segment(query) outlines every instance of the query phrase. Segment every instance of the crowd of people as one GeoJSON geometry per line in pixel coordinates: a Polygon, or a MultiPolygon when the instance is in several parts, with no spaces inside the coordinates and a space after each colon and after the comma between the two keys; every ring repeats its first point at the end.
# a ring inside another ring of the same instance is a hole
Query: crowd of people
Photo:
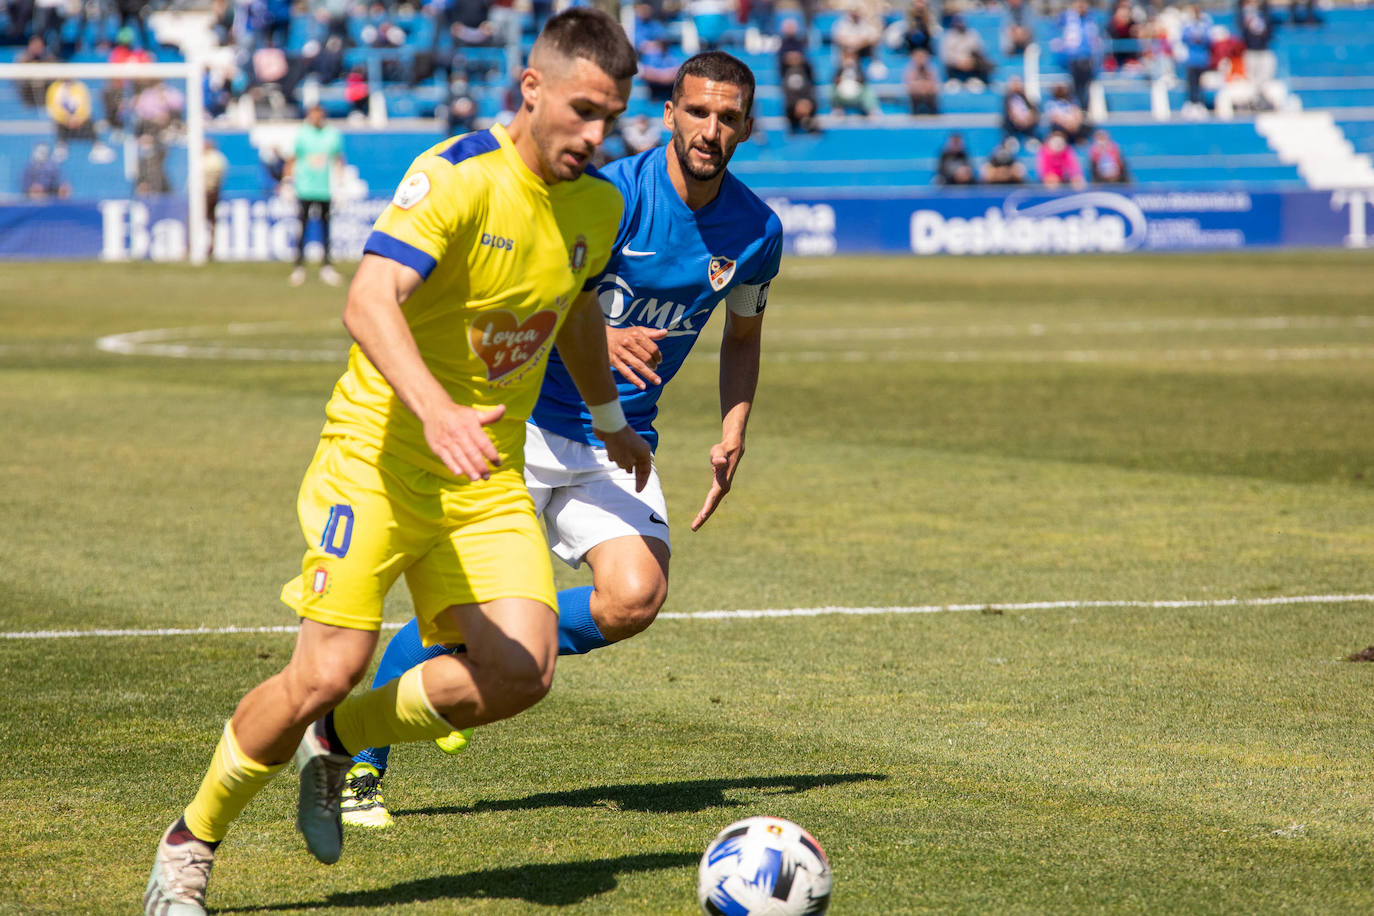
{"type": "MultiPolygon", "coordinates": [[[[639,83],[655,102],[666,98],[685,49],[747,43],[776,50],[777,80],[791,134],[818,133],[829,123],[850,117],[877,118],[898,99],[915,116],[939,116],[950,93],[1000,93],[1006,150],[1035,154],[1038,172],[1074,182],[1072,160],[1087,157],[1094,84],[1106,74],[1172,80],[1187,88],[1183,117],[1274,107],[1283,102],[1271,42],[1284,23],[1320,23],[1314,2],[1299,0],[1281,16],[1264,0],[1241,0],[1226,12],[1140,0],[1108,0],[1101,9],[1084,0],[1037,10],[1031,0],[968,1],[898,0],[900,10],[881,2],[845,0],[827,26],[820,25],[817,0],[800,0],[800,16],[780,15],[774,0],[637,0],[630,18],[629,36],[640,58],[639,83]],[[1055,61],[1067,76],[1042,98],[1025,84],[1023,56],[1034,47],[1055,61]],[[995,43],[970,25],[968,15],[994,11],[1001,17],[995,43]],[[900,74],[888,72],[893,51],[907,58],[900,74]],[[823,89],[817,66],[830,71],[823,89]],[[1062,135],[1068,149],[1046,141],[1062,135]]],[[[391,0],[213,0],[212,29],[221,50],[204,78],[205,109],[212,119],[247,105],[255,117],[300,118],[304,83],[327,87],[330,115],[367,116],[376,81],[444,86],[433,113],[448,135],[464,132],[481,124],[483,93],[495,94],[507,118],[516,105],[514,82],[523,64],[526,39],[553,13],[553,0],[432,0],[417,7],[391,0]],[[355,47],[397,51],[372,68],[349,63],[355,47]]],[[[178,136],[185,100],[178,90],[157,80],[107,80],[95,99],[81,82],[33,80],[18,87],[24,104],[51,112],[56,134],[35,174],[60,166],[68,139],[136,139],[138,193],[167,191],[165,162],[167,143],[178,136]]],[[[0,0],[7,12],[5,38],[25,45],[17,62],[52,62],[80,52],[113,62],[155,61],[159,48],[149,24],[149,0],[0,0]]],[[[608,146],[607,156],[631,154],[661,140],[658,118],[628,117],[608,146]]],[[[1018,168],[992,166],[968,171],[982,181],[984,174],[1015,178],[1018,168]]],[[[92,158],[113,157],[105,142],[95,143],[92,158]]]]}

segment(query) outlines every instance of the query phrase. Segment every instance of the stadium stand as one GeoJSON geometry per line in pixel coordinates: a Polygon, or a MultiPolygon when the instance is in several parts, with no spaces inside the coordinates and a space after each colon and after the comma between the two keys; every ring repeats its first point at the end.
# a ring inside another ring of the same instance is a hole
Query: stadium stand
{"type": "MultiPolygon", "coordinates": [[[[209,63],[210,133],[229,161],[223,196],[262,196],[271,184],[265,164],[283,133],[274,122],[293,123],[303,105],[319,100],[332,117],[344,119],[354,148],[365,142],[368,154],[351,156],[357,180],[384,197],[416,149],[464,126],[441,119],[456,91],[470,96],[478,125],[507,109],[514,74],[498,34],[477,45],[450,40],[447,22],[433,11],[374,3],[343,19],[330,19],[324,2],[298,6],[285,30],[285,72],[256,71],[252,49],[263,45],[243,23],[227,24],[223,9],[163,10],[150,16],[158,61],[193,55],[209,63]]],[[[1341,5],[1324,11],[1322,24],[1292,24],[1283,6],[1273,10],[1279,106],[1261,100],[1252,110],[1225,102],[1225,62],[1204,83],[1209,113],[1190,112],[1176,55],[1178,11],[1167,8],[1136,37],[1111,43],[1091,91],[1089,115],[1119,143],[1136,186],[1277,188],[1374,186],[1374,95],[1374,8],[1341,5]],[[1132,60],[1114,67],[1118,54],[1132,60]]],[[[836,60],[830,37],[840,9],[816,12],[805,50],[814,73],[823,131],[793,135],[788,129],[775,49],[777,22],[800,14],[781,8],[772,24],[695,20],[686,13],[664,24],[659,35],[680,59],[711,38],[752,65],[759,79],[756,138],[736,155],[736,172],[757,189],[770,192],[833,190],[848,193],[883,193],[931,186],[939,149],[950,131],[962,132],[974,161],[979,163],[1001,142],[1002,94],[1010,76],[1021,76],[1034,97],[1048,98],[1051,87],[1071,80],[1067,63],[1056,51],[1060,37],[1054,11],[1038,7],[1033,25],[1036,42],[1023,56],[1003,47],[1004,8],[995,3],[962,7],[966,25],[980,37],[994,70],[987,86],[943,87],[939,115],[911,116],[902,78],[908,55],[899,48],[906,8],[890,8],[883,18],[884,36],[866,69],[881,110],[875,118],[830,115],[829,88],[836,60]]],[[[74,198],[128,193],[137,145],[103,106],[105,81],[87,80],[95,134],[63,143],[74,198]]],[[[53,144],[53,126],[45,106],[25,103],[18,83],[0,84],[0,194],[13,199],[35,143],[53,144]]],[[[60,28],[59,60],[106,61],[119,24],[112,19],[94,24],[67,22],[60,28]]],[[[28,34],[0,12],[0,63],[23,59],[28,34]]],[[[662,106],[638,85],[629,112],[658,116],[662,106]]],[[[1234,28],[1235,8],[1212,6],[1216,26],[1234,28]]],[[[526,11],[518,39],[527,50],[536,24],[526,11]]],[[[1018,153],[1034,175],[1033,143],[1018,153]]],[[[168,160],[171,187],[185,180],[168,160]]]]}

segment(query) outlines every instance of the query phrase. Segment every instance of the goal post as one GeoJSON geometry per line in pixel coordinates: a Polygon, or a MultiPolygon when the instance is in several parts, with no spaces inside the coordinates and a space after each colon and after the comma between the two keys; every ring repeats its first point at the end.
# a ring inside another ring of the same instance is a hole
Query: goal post
{"type": "MultiPolygon", "coordinates": [[[[209,244],[209,233],[203,161],[206,133],[203,87],[205,65],[200,59],[193,57],[183,62],[74,63],[44,63],[0,64],[0,93],[6,93],[11,99],[23,97],[25,86],[44,86],[67,81],[102,85],[109,81],[180,81],[184,88],[184,139],[186,150],[185,192],[187,209],[185,254],[190,263],[198,265],[206,263],[209,244]]],[[[34,138],[41,137],[44,125],[53,123],[27,115],[27,120],[10,121],[3,113],[5,107],[0,105],[0,121],[6,121],[5,133],[22,135],[22,129],[31,124],[34,138]]],[[[10,193],[11,187],[0,190],[10,193]]]]}

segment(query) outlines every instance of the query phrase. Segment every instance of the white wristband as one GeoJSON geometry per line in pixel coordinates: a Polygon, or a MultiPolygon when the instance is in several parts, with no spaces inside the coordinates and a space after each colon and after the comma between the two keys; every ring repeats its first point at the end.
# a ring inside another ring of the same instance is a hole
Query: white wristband
{"type": "Polygon", "coordinates": [[[597,405],[588,405],[588,409],[591,415],[593,428],[601,432],[614,434],[628,425],[619,399],[597,405]]]}

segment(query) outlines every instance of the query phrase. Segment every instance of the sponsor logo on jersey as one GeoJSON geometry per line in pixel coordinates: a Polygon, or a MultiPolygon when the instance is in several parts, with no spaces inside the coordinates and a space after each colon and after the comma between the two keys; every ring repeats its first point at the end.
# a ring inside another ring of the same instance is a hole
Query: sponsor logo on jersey
{"type": "Polygon", "coordinates": [[[570,251],[569,265],[574,272],[581,271],[585,265],[587,253],[587,242],[585,236],[579,235],[576,240],[570,251]]]}
{"type": "Polygon", "coordinates": [[[481,245],[491,247],[499,251],[513,251],[514,247],[514,239],[491,233],[484,232],[481,237],[480,242],[481,245]]]}
{"type": "Polygon", "coordinates": [[[317,594],[325,594],[328,589],[328,572],[325,568],[321,567],[315,570],[313,574],[311,587],[313,592],[317,594]]]}
{"type": "Polygon", "coordinates": [[[486,365],[488,382],[512,383],[519,376],[509,377],[517,370],[534,363],[550,342],[558,320],[558,312],[542,309],[520,323],[510,311],[497,310],[479,315],[469,328],[469,337],[473,351],[486,365]]]}
{"type": "Polygon", "coordinates": [[[393,199],[393,204],[399,208],[408,210],[427,196],[431,187],[428,177],[425,172],[416,172],[405,179],[396,190],[393,199]]]}
{"type": "Polygon", "coordinates": [[[641,326],[667,330],[669,337],[698,335],[711,314],[711,308],[693,310],[690,305],[658,297],[639,297],[622,277],[614,274],[606,274],[597,286],[597,298],[607,322],[616,327],[641,326]]]}
{"type": "Polygon", "coordinates": [[[708,278],[713,290],[719,292],[730,280],[733,276],[736,266],[736,260],[720,257],[711,257],[708,266],[708,278]]]}

